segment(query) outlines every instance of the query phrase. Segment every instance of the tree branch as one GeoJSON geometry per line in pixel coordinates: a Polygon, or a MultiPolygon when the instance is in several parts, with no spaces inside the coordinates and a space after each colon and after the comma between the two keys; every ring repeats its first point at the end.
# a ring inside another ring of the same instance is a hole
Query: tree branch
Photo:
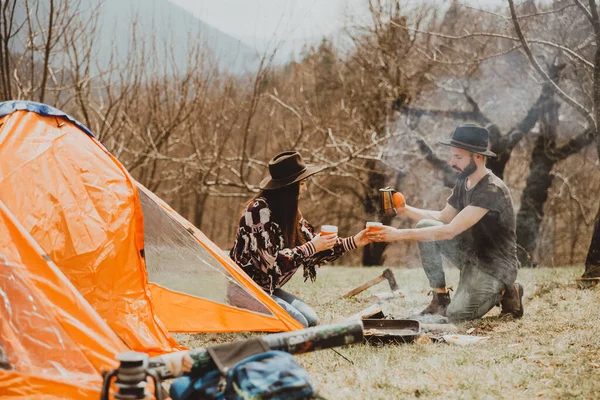
{"type": "MultiPolygon", "coordinates": [[[[501,34],[482,32],[469,33],[461,36],[456,36],[440,33],[423,31],[398,25],[403,29],[415,32],[447,39],[454,40],[461,40],[478,37],[490,37],[515,41],[520,41],[520,39],[512,36],[501,34]]],[[[588,67],[593,68],[593,63],[589,61],[579,54],[569,48],[553,42],[537,39],[529,39],[528,42],[545,45],[559,49],[570,55],[580,61],[588,67]]]]}
{"type": "Polygon", "coordinates": [[[269,94],[269,97],[282,107],[286,109],[292,113],[297,118],[299,123],[298,134],[293,146],[291,147],[294,148],[297,146],[303,135],[304,129],[304,124],[301,115],[291,106],[282,101],[281,99],[276,96],[269,94]]]}
{"type": "Polygon", "coordinates": [[[478,64],[484,61],[511,53],[513,51],[518,49],[523,45],[516,45],[512,47],[512,48],[488,55],[470,60],[464,61],[442,61],[437,59],[430,56],[424,51],[419,48],[415,49],[430,61],[436,63],[444,65],[449,65],[454,66],[459,65],[478,64]]]}
{"type": "Polygon", "coordinates": [[[400,111],[410,117],[411,116],[419,118],[423,116],[440,117],[444,117],[459,120],[478,120],[479,114],[474,110],[467,111],[455,110],[440,110],[432,109],[410,108],[404,108],[400,111]]]}
{"type": "Polygon", "coordinates": [[[574,0],[575,4],[580,8],[586,17],[590,22],[593,26],[594,23],[592,15],[590,12],[580,0],[574,0]]]}
{"type": "Polygon", "coordinates": [[[597,37],[600,36],[600,19],[598,13],[597,6],[595,2],[595,0],[589,0],[590,10],[591,22],[594,29],[594,31],[597,37]]]}
{"type": "Polygon", "coordinates": [[[513,128],[507,134],[500,137],[497,146],[499,147],[494,146],[493,150],[498,154],[506,152],[511,152],[518,142],[534,127],[538,120],[539,114],[543,104],[546,100],[542,94],[533,106],[528,111],[527,115],[513,128]]]}
{"type": "Polygon", "coordinates": [[[47,40],[45,48],[44,61],[44,65],[42,73],[42,80],[41,87],[40,102],[43,103],[45,95],[45,89],[47,81],[48,73],[48,67],[50,59],[50,55],[52,47],[52,35],[54,27],[53,25],[54,21],[54,0],[50,0],[50,6],[48,28],[48,33],[47,40]]]}
{"type": "Polygon", "coordinates": [[[523,46],[523,48],[531,63],[536,70],[544,79],[545,83],[548,83],[563,100],[574,108],[586,119],[588,123],[596,129],[596,122],[595,120],[588,110],[568,95],[557,85],[550,78],[542,68],[534,57],[533,54],[523,33],[517,16],[513,0],[508,0],[509,5],[514,26],[518,36],[523,46]]]}

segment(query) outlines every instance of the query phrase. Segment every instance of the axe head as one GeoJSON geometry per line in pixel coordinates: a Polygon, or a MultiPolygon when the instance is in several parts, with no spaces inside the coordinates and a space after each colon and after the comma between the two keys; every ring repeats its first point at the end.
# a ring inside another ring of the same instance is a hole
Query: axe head
{"type": "Polygon", "coordinates": [[[399,289],[396,281],[392,271],[388,268],[383,271],[382,276],[389,281],[391,291],[395,291],[399,289]]]}

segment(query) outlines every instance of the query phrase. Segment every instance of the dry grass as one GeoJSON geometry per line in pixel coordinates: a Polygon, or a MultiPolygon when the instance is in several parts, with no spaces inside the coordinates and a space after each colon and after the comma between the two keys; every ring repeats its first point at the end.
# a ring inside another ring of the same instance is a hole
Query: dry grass
{"type": "MultiPolygon", "coordinates": [[[[499,309],[494,309],[482,320],[460,325],[461,333],[472,327],[476,328],[473,334],[492,337],[488,342],[465,347],[436,343],[376,346],[360,344],[338,349],[352,364],[329,349],[296,357],[308,371],[323,396],[330,399],[464,398],[597,398],[600,391],[600,345],[598,307],[600,303],[599,289],[579,290],[572,279],[581,274],[582,268],[569,268],[521,270],[518,277],[525,287],[525,317],[520,320],[498,318],[499,309]]],[[[368,306],[356,299],[339,300],[339,295],[381,273],[382,268],[325,267],[321,269],[318,280],[313,284],[301,282],[300,273],[285,287],[314,306],[323,324],[338,321],[368,306]]],[[[394,273],[405,298],[396,299],[388,311],[397,318],[405,317],[425,306],[428,300],[426,293],[428,288],[422,269],[394,269],[394,273]]],[[[229,334],[225,335],[177,335],[179,342],[194,347],[247,337],[251,334],[229,334]]],[[[372,293],[388,290],[384,282],[371,289],[372,293]]],[[[448,283],[457,282],[457,272],[450,269],[448,283]]]]}

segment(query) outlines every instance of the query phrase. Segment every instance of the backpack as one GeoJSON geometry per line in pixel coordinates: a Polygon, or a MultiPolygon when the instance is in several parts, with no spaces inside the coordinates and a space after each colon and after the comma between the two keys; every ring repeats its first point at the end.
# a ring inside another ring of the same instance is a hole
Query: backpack
{"type": "Polygon", "coordinates": [[[170,395],[173,400],[192,400],[203,399],[226,400],[257,400],[261,399],[282,400],[298,400],[310,398],[316,394],[307,372],[298,364],[293,356],[288,353],[280,351],[267,351],[246,358],[236,364],[223,375],[217,367],[197,379],[187,376],[178,378],[171,384],[170,395]]]}

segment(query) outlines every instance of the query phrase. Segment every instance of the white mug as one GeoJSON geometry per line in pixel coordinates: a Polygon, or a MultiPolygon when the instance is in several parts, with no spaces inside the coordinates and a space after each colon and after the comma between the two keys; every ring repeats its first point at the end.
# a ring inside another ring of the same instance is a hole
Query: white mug
{"type": "Polygon", "coordinates": [[[328,235],[333,234],[337,235],[338,231],[338,227],[334,225],[322,225],[321,228],[321,235],[328,235]]]}

